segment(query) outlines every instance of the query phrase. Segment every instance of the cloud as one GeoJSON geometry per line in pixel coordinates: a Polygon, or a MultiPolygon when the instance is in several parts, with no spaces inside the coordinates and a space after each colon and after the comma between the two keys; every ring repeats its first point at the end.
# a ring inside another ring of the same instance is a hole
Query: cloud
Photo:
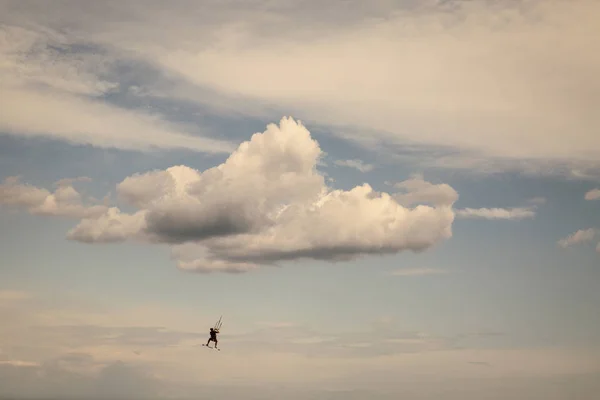
{"type": "Polygon", "coordinates": [[[373,170],[374,166],[371,164],[366,164],[362,161],[357,159],[353,159],[349,160],[337,160],[333,163],[336,165],[345,167],[354,168],[360,171],[361,172],[368,172],[372,170],[373,170]]]}
{"type": "Polygon", "coordinates": [[[27,292],[23,291],[15,290],[0,290],[0,304],[3,302],[10,302],[26,300],[30,298],[31,298],[31,294],[27,292]]]}
{"type": "Polygon", "coordinates": [[[559,240],[557,244],[561,247],[566,248],[576,244],[584,243],[589,242],[593,240],[596,234],[596,229],[592,228],[588,228],[590,229],[579,230],[565,238],[559,240]]]}
{"type": "Polygon", "coordinates": [[[600,189],[594,189],[587,192],[584,197],[586,201],[587,200],[591,201],[594,200],[600,200],[600,189]]]}
{"type": "Polygon", "coordinates": [[[0,365],[7,365],[17,367],[32,367],[39,366],[39,363],[35,362],[26,361],[18,360],[0,360],[0,365]]]}
{"type": "MultiPolygon", "coordinates": [[[[309,120],[339,128],[335,133],[361,142],[366,129],[384,146],[414,144],[456,150],[480,166],[492,159],[561,164],[587,162],[598,165],[600,148],[595,128],[598,124],[595,70],[600,69],[600,55],[586,50],[596,46],[597,20],[600,15],[600,5],[593,0],[557,1],[538,2],[429,2],[420,7],[387,9],[386,18],[367,18],[346,24],[330,19],[328,28],[316,29],[314,36],[281,28],[276,36],[257,28],[266,21],[289,22],[288,15],[268,12],[225,24],[216,43],[211,47],[200,44],[195,48],[173,48],[169,37],[156,49],[145,46],[146,55],[163,68],[181,74],[195,84],[232,97],[245,97],[248,103],[261,103],[302,114],[309,120]],[[358,135],[348,134],[347,125],[356,128],[358,135]],[[548,48],[549,41],[558,45],[548,48]]],[[[314,20],[322,22],[314,8],[314,20]]]]}
{"type": "Polygon", "coordinates": [[[62,397],[93,397],[114,399],[127,398],[139,398],[155,394],[164,388],[161,382],[140,368],[118,361],[102,366],[99,372],[90,375],[65,367],[65,360],[58,359],[45,363],[22,362],[17,360],[0,362],[0,395],[6,396],[39,397],[49,396],[62,397]]]}
{"type": "Polygon", "coordinates": [[[73,240],[86,243],[114,243],[123,241],[141,234],[145,226],[145,212],[141,211],[131,215],[126,213],[122,213],[117,207],[110,207],[106,212],[95,218],[85,218],[75,227],[67,233],[67,238],[73,240]]]}
{"type": "MultiPolygon", "coordinates": [[[[400,320],[393,326],[372,325],[369,320],[361,324],[361,331],[350,331],[334,324],[298,325],[284,329],[262,329],[246,332],[232,325],[222,343],[223,352],[204,352],[198,344],[207,340],[203,333],[198,341],[186,340],[187,330],[180,331],[182,341],[174,342],[176,331],[155,329],[152,325],[140,326],[140,310],[102,298],[101,303],[114,303],[112,307],[102,309],[107,325],[96,324],[97,315],[88,308],[85,299],[63,302],[67,309],[55,309],[57,296],[65,300],[65,291],[48,297],[37,295],[42,301],[24,307],[18,303],[11,318],[3,317],[0,332],[2,347],[0,367],[0,396],[23,398],[148,398],[152,396],[164,398],[281,398],[285,387],[310,387],[316,391],[309,396],[296,393],[286,398],[330,398],[317,392],[323,388],[366,389],[385,389],[389,398],[410,397],[410,393],[420,393],[429,399],[439,398],[439,393],[422,391],[445,380],[463,389],[466,378],[488,383],[495,378],[512,379],[530,377],[555,379],[558,375],[570,382],[579,374],[598,373],[598,348],[542,348],[493,348],[497,343],[491,338],[482,339],[483,333],[449,337],[428,333],[405,331],[405,322],[400,320]],[[494,368],[473,368],[469,361],[488,361],[494,368]],[[77,318],[65,312],[74,309],[81,311],[77,318]],[[126,322],[123,326],[114,325],[118,319],[126,322]],[[79,325],[64,326],[75,319],[79,325]],[[428,377],[436,375],[435,383],[428,377]],[[135,349],[143,345],[143,352],[135,349]]],[[[198,307],[187,307],[183,315],[181,305],[166,309],[163,316],[154,305],[148,305],[150,323],[164,325],[165,320],[175,316],[178,322],[167,325],[189,324],[191,320],[207,320],[198,307]]],[[[468,400],[486,397],[484,387],[476,392],[470,389],[468,400]]],[[[566,388],[554,398],[569,398],[566,388]]],[[[499,382],[493,393],[506,393],[496,389],[504,387],[499,382]]],[[[457,390],[457,398],[465,399],[464,392],[457,390]]],[[[441,392],[448,387],[436,387],[441,392]]],[[[373,398],[362,394],[359,398],[373,398]]]]}
{"type": "Polygon", "coordinates": [[[262,322],[257,322],[258,325],[266,327],[270,329],[285,329],[292,328],[297,326],[297,324],[293,322],[281,321],[277,322],[265,321],[260,321],[262,322]]]}
{"type": "Polygon", "coordinates": [[[529,218],[533,218],[536,214],[534,210],[529,208],[518,207],[509,209],[501,208],[483,208],[475,209],[471,208],[459,209],[456,212],[457,216],[463,218],[475,218],[495,220],[499,219],[512,220],[517,220],[529,218]]]}
{"type": "Polygon", "coordinates": [[[164,98],[184,97],[223,113],[263,117],[277,113],[302,115],[305,120],[331,128],[334,134],[396,154],[416,146],[424,150],[412,154],[411,160],[424,165],[484,172],[490,164],[497,168],[542,172],[564,168],[570,175],[582,177],[598,171],[600,153],[596,128],[599,122],[596,71],[600,68],[600,55],[590,50],[597,47],[599,4],[596,0],[565,0],[531,1],[519,0],[508,2],[470,1],[382,2],[367,8],[360,2],[329,1],[326,11],[315,1],[241,4],[237,2],[183,2],[166,9],[155,2],[129,2],[127,7],[101,7],[91,4],[76,8],[57,6],[51,13],[24,3],[17,6],[3,6],[2,21],[19,26],[40,26],[39,30],[5,27],[3,57],[10,67],[7,82],[19,82],[17,97],[0,96],[5,102],[1,121],[19,135],[39,131],[70,140],[131,148],[180,146],[219,151],[222,145],[186,136],[185,130],[167,123],[158,117],[101,104],[96,97],[121,89],[120,82],[106,72],[110,60],[132,59],[150,64],[163,75],[181,79],[182,84],[140,86],[142,93],[160,92],[164,98]],[[79,47],[96,46],[106,52],[100,55],[56,55],[40,44],[47,40],[66,48],[75,42],[79,47]],[[50,87],[52,95],[25,87],[22,82],[50,87]],[[38,111],[42,118],[28,118],[23,109],[38,111]]]}
{"type": "Polygon", "coordinates": [[[214,153],[229,152],[232,147],[228,142],[191,135],[187,127],[164,120],[160,115],[119,107],[106,101],[105,96],[119,90],[119,76],[110,76],[115,66],[118,54],[107,54],[101,46],[93,43],[83,43],[75,37],[46,27],[31,28],[32,24],[20,25],[0,23],[0,57],[3,61],[0,70],[4,79],[0,82],[0,133],[28,137],[38,136],[56,139],[71,143],[138,151],[184,148],[196,151],[214,153]]]}
{"type": "Polygon", "coordinates": [[[443,269],[429,268],[410,268],[408,269],[401,269],[391,272],[391,275],[398,276],[420,276],[424,275],[445,274],[449,272],[443,269]]]}
{"type": "Polygon", "coordinates": [[[73,187],[71,183],[78,180],[82,180],[82,178],[62,180],[56,183],[57,188],[53,192],[25,184],[19,184],[19,177],[10,177],[5,179],[4,183],[0,184],[0,205],[5,205],[11,207],[21,207],[26,209],[34,215],[61,216],[80,218],[84,218],[88,217],[92,218],[100,216],[107,212],[107,207],[103,205],[84,205],[81,194],[73,187]]]}
{"type": "Polygon", "coordinates": [[[468,363],[473,365],[477,365],[486,367],[490,367],[491,365],[490,363],[481,361],[469,361],[468,363]]]}
{"type": "Polygon", "coordinates": [[[309,326],[297,325],[283,329],[273,329],[269,327],[239,334],[235,334],[227,337],[227,346],[232,350],[244,349],[249,352],[269,352],[300,354],[318,358],[340,357],[345,359],[352,358],[372,359],[384,355],[391,356],[395,354],[424,353],[452,348],[456,339],[445,338],[434,335],[427,335],[420,332],[406,332],[388,324],[387,326],[372,326],[360,331],[331,333],[309,326]]]}
{"type": "Polygon", "coordinates": [[[528,202],[535,205],[541,205],[546,203],[547,201],[548,200],[544,197],[535,197],[530,199],[529,198],[528,202]]]}
{"type": "Polygon", "coordinates": [[[455,216],[451,206],[458,196],[449,185],[435,185],[416,178],[397,185],[407,193],[393,194],[375,191],[367,183],[347,191],[329,189],[316,166],[322,154],[318,144],[303,125],[290,118],[282,118],[280,125],[270,124],[264,132],[254,134],[250,140],[241,144],[222,165],[202,171],[183,166],[129,176],[116,187],[120,198],[140,210],[132,214],[124,213],[114,206],[101,216],[86,218],[68,233],[68,238],[89,243],[118,241],[132,239],[173,245],[172,254],[182,269],[204,272],[215,271],[244,272],[266,265],[303,258],[337,261],[352,259],[360,255],[394,253],[407,250],[422,251],[451,236],[451,226],[455,216]],[[432,202],[434,206],[419,205],[409,208],[404,203],[432,202]]]}
{"type": "MultiPolygon", "coordinates": [[[[581,229],[564,238],[560,239],[557,243],[559,247],[566,248],[578,244],[580,244],[592,242],[600,231],[595,228],[589,228],[585,229],[581,229]]],[[[600,189],[594,189],[587,192],[584,196],[585,200],[592,201],[600,199],[600,189]]],[[[598,254],[600,254],[600,241],[595,249],[598,254]]]]}
{"type": "Polygon", "coordinates": [[[205,335],[194,332],[187,332],[175,330],[170,330],[162,327],[144,326],[110,326],[87,324],[67,325],[53,324],[50,326],[39,326],[37,327],[44,330],[46,338],[56,344],[69,345],[73,347],[82,346],[109,346],[134,348],[138,349],[167,347],[177,345],[189,340],[193,340],[204,339],[205,335]]]}
{"type": "Polygon", "coordinates": [[[441,207],[453,205],[458,199],[458,193],[452,187],[447,184],[435,184],[425,181],[421,176],[417,175],[405,181],[393,184],[394,187],[402,190],[402,192],[398,193],[393,196],[397,202],[405,206],[411,206],[415,204],[422,203],[430,204],[441,207]]]}

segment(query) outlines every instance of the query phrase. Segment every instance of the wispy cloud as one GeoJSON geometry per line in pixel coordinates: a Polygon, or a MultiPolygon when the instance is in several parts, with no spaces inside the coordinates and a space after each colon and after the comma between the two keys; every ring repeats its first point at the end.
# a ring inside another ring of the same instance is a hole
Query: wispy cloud
{"type": "Polygon", "coordinates": [[[207,86],[229,95],[242,94],[252,101],[261,101],[276,107],[299,109],[312,120],[335,126],[351,126],[370,130],[382,142],[401,145],[411,143],[462,149],[483,161],[492,158],[560,163],[571,160],[598,161],[596,126],[595,99],[577,87],[596,84],[592,66],[600,67],[600,58],[582,49],[595,46],[586,32],[597,29],[595,20],[600,14],[598,2],[582,0],[575,2],[504,2],[492,5],[488,2],[455,2],[450,6],[428,4],[410,11],[399,9],[387,19],[345,25],[333,23],[316,38],[301,40],[285,30],[273,40],[254,30],[252,20],[242,27],[232,24],[222,37],[220,46],[204,51],[181,51],[157,61],[164,67],[182,74],[198,85],[207,86]],[[569,77],[559,85],[551,78],[555,72],[548,65],[558,66],[569,77]],[[580,44],[552,48],[546,46],[549,40],[580,44]],[[544,101],[534,100],[531,93],[545,93],[544,101]],[[581,133],[575,138],[568,133],[573,129],[581,133]],[[504,17],[501,23],[495,18],[500,12],[504,17]],[[280,49],[286,49],[286,57],[279,56],[280,49]],[[573,100],[565,101],[568,92],[573,100]]]}
{"type": "Polygon", "coordinates": [[[298,324],[293,322],[279,321],[280,322],[266,321],[259,321],[261,322],[257,322],[257,325],[266,327],[272,329],[282,329],[293,328],[298,326],[298,324]]]}
{"type": "MultiPolygon", "coordinates": [[[[335,326],[323,327],[298,326],[280,330],[262,329],[246,332],[237,332],[221,337],[222,353],[203,353],[198,358],[199,344],[207,339],[201,332],[197,339],[193,339],[194,332],[166,329],[139,323],[140,313],[132,309],[124,310],[121,303],[104,310],[106,323],[98,323],[97,316],[81,309],[76,323],[64,324],[74,319],[65,310],[53,308],[52,302],[44,301],[31,305],[15,304],[11,312],[2,314],[4,323],[0,327],[0,341],[2,345],[0,368],[0,395],[17,393],[24,397],[67,396],[114,398],[146,398],[151,395],[170,396],[183,393],[189,398],[204,397],[206,388],[215,385],[243,390],[245,382],[255,387],[291,384],[316,388],[341,382],[347,389],[349,377],[377,387],[383,379],[391,385],[399,372],[409,381],[433,373],[445,379],[457,378],[464,383],[464,377],[479,373],[488,373],[503,377],[519,377],[532,374],[554,376],[562,374],[597,372],[597,349],[540,348],[494,349],[480,341],[482,334],[465,334],[450,338],[429,333],[403,331],[393,325],[385,329],[367,324],[359,331],[335,330],[335,326]],[[484,361],[494,365],[494,370],[477,372],[467,363],[484,361]],[[51,311],[52,319],[43,318],[43,310],[51,311]],[[121,318],[129,323],[121,326],[114,323],[121,318]]],[[[186,324],[191,319],[205,319],[194,309],[179,318],[186,324]]],[[[166,321],[153,309],[148,322],[161,325],[166,321]]],[[[208,398],[229,398],[216,389],[208,398]]],[[[81,303],[65,302],[67,308],[81,307],[81,303]]],[[[167,309],[169,316],[178,315],[178,309],[167,309]]],[[[399,387],[406,389],[404,381],[399,387]]]]}
{"type": "MultiPolygon", "coordinates": [[[[596,48],[600,4],[595,0],[556,1],[471,2],[383,2],[367,10],[356,2],[343,2],[344,13],[323,11],[315,2],[259,2],[252,7],[228,2],[186,2],[174,4],[167,9],[155,3],[129,1],[126,13],[116,7],[58,7],[52,12],[42,11],[29,4],[2,8],[3,40],[4,75],[12,86],[3,88],[0,127],[20,135],[42,134],[82,143],[130,148],[185,147],[203,151],[224,151],[224,143],[191,136],[185,126],[164,120],[163,116],[108,105],[101,97],[126,88],[110,74],[112,61],[142,61],[166,76],[177,76],[184,84],[138,88],[143,92],[159,91],[164,98],[183,96],[224,112],[264,117],[275,110],[283,114],[295,113],[330,129],[336,134],[363,144],[368,133],[370,142],[392,152],[420,145],[427,150],[417,155],[415,161],[436,162],[447,167],[482,171],[495,162],[499,169],[552,170],[565,166],[572,175],[587,176],[588,168],[599,167],[597,98],[592,94],[598,90],[596,72],[600,67],[600,55],[585,49],[596,48]],[[102,57],[81,50],[89,46],[102,49],[102,57]],[[437,157],[440,148],[449,156],[444,159],[437,157]]],[[[331,1],[327,9],[339,9],[342,2],[331,1]]],[[[123,63],[134,69],[136,63],[123,63]]]]}
{"type": "Polygon", "coordinates": [[[408,269],[399,269],[391,272],[391,275],[396,276],[417,276],[430,275],[447,274],[450,272],[442,269],[430,268],[410,268],[408,269]]]}
{"type": "Polygon", "coordinates": [[[592,189],[585,194],[584,198],[589,201],[596,200],[600,200],[600,189],[592,189]]]}
{"type": "Polygon", "coordinates": [[[508,209],[502,208],[482,208],[476,209],[470,208],[460,209],[456,210],[457,216],[463,218],[474,218],[494,220],[502,219],[507,220],[520,220],[535,217],[536,213],[533,209],[521,207],[508,209]]]}
{"type": "Polygon", "coordinates": [[[350,160],[336,160],[333,164],[340,166],[352,168],[359,170],[361,172],[368,172],[372,170],[373,170],[374,166],[371,164],[365,164],[362,160],[356,159],[352,159],[350,160]]]}
{"type": "Polygon", "coordinates": [[[0,301],[14,301],[25,300],[31,298],[31,294],[29,292],[16,290],[0,290],[0,301]]]}
{"type": "Polygon", "coordinates": [[[559,246],[565,248],[577,244],[589,242],[593,240],[596,235],[596,229],[592,228],[588,228],[590,229],[585,229],[579,230],[575,232],[567,237],[559,240],[558,243],[559,246]]]}
{"type": "Polygon", "coordinates": [[[105,96],[120,91],[119,76],[111,73],[119,60],[117,54],[108,53],[103,45],[78,42],[78,38],[47,27],[32,30],[30,23],[26,29],[24,25],[0,24],[0,56],[3,60],[0,71],[4,78],[0,83],[0,133],[27,137],[38,136],[51,138],[71,143],[139,151],[149,151],[155,149],[187,149],[200,152],[219,153],[230,151],[233,147],[227,142],[205,137],[190,131],[189,127],[165,120],[161,114],[127,108],[109,103],[105,96]],[[95,45],[96,51],[85,50],[95,45]]]}
{"type": "Polygon", "coordinates": [[[491,365],[490,363],[482,361],[469,361],[469,364],[482,366],[486,367],[490,367],[491,365]]]}
{"type": "Polygon", "coordinates": [[[527,202],[533,204],[538,205],[542,205],[546,203],[547,201],[548,200],[544,197],[533,197],[535,198],[528,199],[527,202]]]}

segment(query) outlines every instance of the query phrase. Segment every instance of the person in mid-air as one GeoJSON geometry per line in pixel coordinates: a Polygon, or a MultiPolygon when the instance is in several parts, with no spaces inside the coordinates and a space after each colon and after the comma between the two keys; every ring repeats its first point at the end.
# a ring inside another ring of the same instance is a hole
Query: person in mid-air
{"type": "Polygon", "coordinates": [[[215,328],[210,328],[210,336],[207,342],[206,346],[208,347],[211,341],[214,341],[215,345],[215,348],[217,348],[217,342],[218,344],[217,336],[218,330],[213,329],[215,328]]]}

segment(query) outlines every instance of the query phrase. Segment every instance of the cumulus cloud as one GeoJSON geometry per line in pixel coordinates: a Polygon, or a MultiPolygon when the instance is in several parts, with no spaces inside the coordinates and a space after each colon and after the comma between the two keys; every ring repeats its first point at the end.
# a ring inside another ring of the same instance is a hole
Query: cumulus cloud
{"type": "Polygon", "coordinates": [[[333,164],[340,166],[352,168],[359,170],[361,172],[368,172],[372,170],[373,170],[374,166],[371,164],[365,164],[362,160],[356,159],[351,159],[349,160],[336,160],[333,164]]]}
{"type": "Polygon", "coordinates": [[[113,243],[123,241],[140,234],[145,224],[145,211],[141,211],[134,214],[123,213],[116,207],[110,207],[102,214],[94,218],[85,218],[75,227],[67,233],[67,238],[69,239],[87,243],[113,243]]]}
{"type": "Polygon", "coordinates": [[[594,200],[600,200],[600,189],[594,189],[587,192],[584,197],[586,201],[587,200],[591,201],[594,200]]]}
{"type": "Polygon", "coordinates": [[[596,235],[596,229],[592,228],[588,228],[590,229],[579,230],[575,232],[567,237],[559,240],[557,244],[561,247],[566,248],[576,244],[584,243],[592,241],[596,235]]]}
{"type": "Polygon", "coordinates": [[[435,185],[416,178],[398,185],[405,193],[377,192],[367,183],[348,190],[335,190],[326,186],[324,178],[316,168],[323,151],[303,125],[290,118],[283,118],[279,125],[270,124],[264,132],[254,134],[250,140],[241,144],[224,163],[201,172],[186,166],[175,166],[162,171],[153,171],[128,177],[116,187],[121,198],[139,210],[131,215],[113,206],[101,215],[85,218],[67,234],[70,239],[88,242],[107,242],[133,239],[173,245],[172,254],[182,270],[244,272],[264,265],[273,265],[279,262],[305,258],[335,261],[348,260],[361,255],[395,253],[406,250],[421,251],[451,237],[454,214],[452,206],[458,195],[449,185],[435,185]],[[422,202],[431,202],[433,206],[416,204],[422,202]]]}
{"type": "Polygon", "coordinates": [[[45,189],[26,184],[19,183],[19,177],[7,177],[0,186],[0,205],[12,207],[24,208],[34,215],[61,216],[80,218],[93,218],[102,215],[107,211],[107,207],[103,205],[85,205],[81,195],[72,185],[73,182],[81,180],[88,180],[86,178],[68,179],[59,180],[56,184],[56,189],[52,192],[45,189]]]}

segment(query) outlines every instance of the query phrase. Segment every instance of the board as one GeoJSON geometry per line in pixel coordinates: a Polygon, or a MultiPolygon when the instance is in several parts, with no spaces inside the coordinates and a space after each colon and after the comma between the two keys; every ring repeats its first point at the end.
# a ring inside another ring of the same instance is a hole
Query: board
{"type": "Polygon", "coordinates": [[[207,347],[214,350],[220,351],[220,350],[219,348],[215,348],[207,345],[206,344],[202,344],[203,347],[207,347]]]}

